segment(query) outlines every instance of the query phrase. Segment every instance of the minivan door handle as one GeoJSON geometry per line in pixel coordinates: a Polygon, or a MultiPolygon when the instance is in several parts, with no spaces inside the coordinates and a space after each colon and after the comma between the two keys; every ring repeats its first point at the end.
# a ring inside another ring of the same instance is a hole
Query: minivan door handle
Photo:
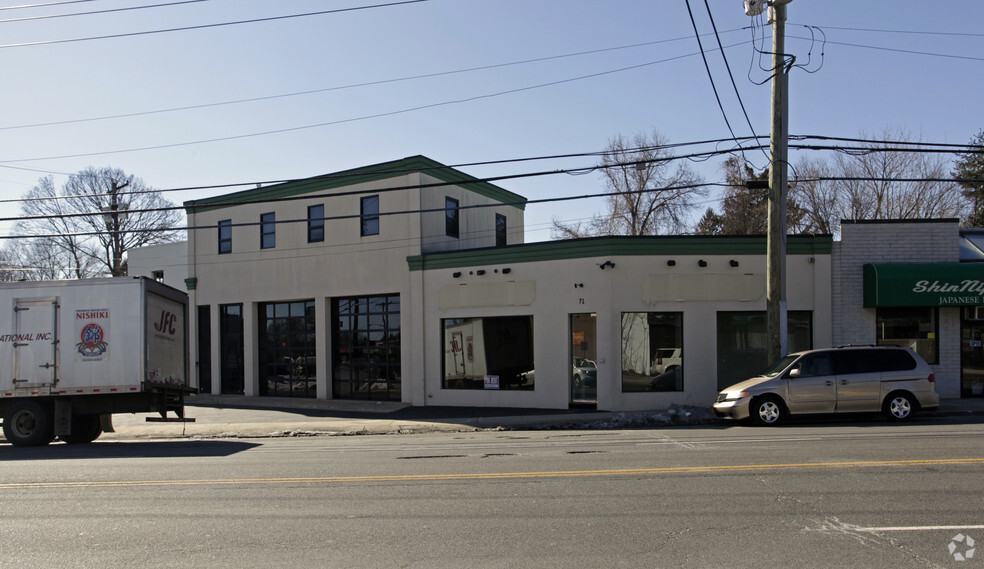
{"type": "Polygon", "coordinates": [[[841,382],[842,385],[848,385],[848,383],[846,379],[842,379],[841,382]]]}
{"type": "Polygon", "coordinates": [[[834,383],[830,380],[828,380],[825,382],[826,386],[832,386],[833,384],[834,383]]]}

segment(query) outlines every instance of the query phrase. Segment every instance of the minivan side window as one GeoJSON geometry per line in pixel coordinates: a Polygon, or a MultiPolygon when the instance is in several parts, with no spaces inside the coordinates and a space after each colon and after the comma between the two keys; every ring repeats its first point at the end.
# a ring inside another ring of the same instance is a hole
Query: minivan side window
{"type": "Polygon", "coordinates": [[[805,378],[810,377],[817,377],[834,375],[834,368],[832,359],[828,353],[817,353],[807,355],[800,359],[794,368],[800,369],[800,373],[799,377],[805,378]]]}
{"type": "Polygon", "coordinates": [[[844,350],[846,351],[834,352],[836,363],[837,361],[836,370],[839,375],[848,374],[869,373],[881,371],[877,359],[877,354],[878,350],[844,350]]]}
{"type": "Polygon", "coordinates": [[[896,349],[882,350],[875,351],[874,356],[880,371],[906,371],[915,369],[917,365],[916,361],[912,357],[906,350],[896,349]]]}

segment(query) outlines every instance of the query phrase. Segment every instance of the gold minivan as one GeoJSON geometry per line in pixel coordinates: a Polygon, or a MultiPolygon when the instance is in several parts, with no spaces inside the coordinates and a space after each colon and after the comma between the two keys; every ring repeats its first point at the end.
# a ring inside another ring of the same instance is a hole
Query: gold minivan
{"type": "Polygon", "coordinates": [[[931,410],[938,407],[940,398],[935,389],[935,378],[932,368],[909,347],[844,347],[811,350],[788,355],[774,364],[763,374],[733,385],[721,391],[712,408],[717,417],[739,420],[750,418],[758,425],[778,425],[790,414],[862,412],[881,412],[891,421],[906,421],[917,410],[931,410]]]}

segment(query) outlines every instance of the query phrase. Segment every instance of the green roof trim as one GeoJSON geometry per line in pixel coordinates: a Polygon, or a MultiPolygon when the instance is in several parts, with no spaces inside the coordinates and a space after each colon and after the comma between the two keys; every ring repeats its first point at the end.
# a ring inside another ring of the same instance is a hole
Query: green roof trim
{"type": "MultiPolygon", "coordinates": [[[[603,256],[662,255],[765,255],[767,251],[767,242],[764,236],[651,236],[647,237],[603,237],[533,243],[496,248],[487,248],[429,254],[407,257],[410,271],[455,268],[491,264],[535,262],[603,256]]],[[[830,235],[811,236],[788,236],[787,241],[787,255],[831,255],[833,239],[830,235]]]]}
{"type": "Polygon", "coordinates": [[[423,156],[419,155],[406,158],[304,179],[285,182],[264,187],[237,192],[209,198],[186,201],[184,206],[188,213],[196,213],[236,206],[242,204],[302,197],[306,194],[326,191],[364,183],[399,177],[412,173],[422,173],[446,183],[461,186],[468,190],[493,200],[525,210],[527,199],[519,195],[423,156]]]}

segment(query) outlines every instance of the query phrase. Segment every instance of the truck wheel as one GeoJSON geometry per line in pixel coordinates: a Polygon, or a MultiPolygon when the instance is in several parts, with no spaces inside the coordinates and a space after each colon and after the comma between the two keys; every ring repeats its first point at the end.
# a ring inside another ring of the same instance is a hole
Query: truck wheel
{"type": "Polygon", "coordinates": [[[72,417],[72,431],[70,435],[64,435],[58,436],[60,440],[68,444],[85,444],[90,443],[96,439],[102,432],[99,415],[95,414],[91,415],[77,415],[72,417]]]}
{"type": "Polygon", "coordinates": [[[3,433],[8,442],[16,446],[41,446],[46,445],[54,439],[52,417],[48,408],[35,401],[21,401],[10,406],[4,416],[3,427],[3,433]]]}

